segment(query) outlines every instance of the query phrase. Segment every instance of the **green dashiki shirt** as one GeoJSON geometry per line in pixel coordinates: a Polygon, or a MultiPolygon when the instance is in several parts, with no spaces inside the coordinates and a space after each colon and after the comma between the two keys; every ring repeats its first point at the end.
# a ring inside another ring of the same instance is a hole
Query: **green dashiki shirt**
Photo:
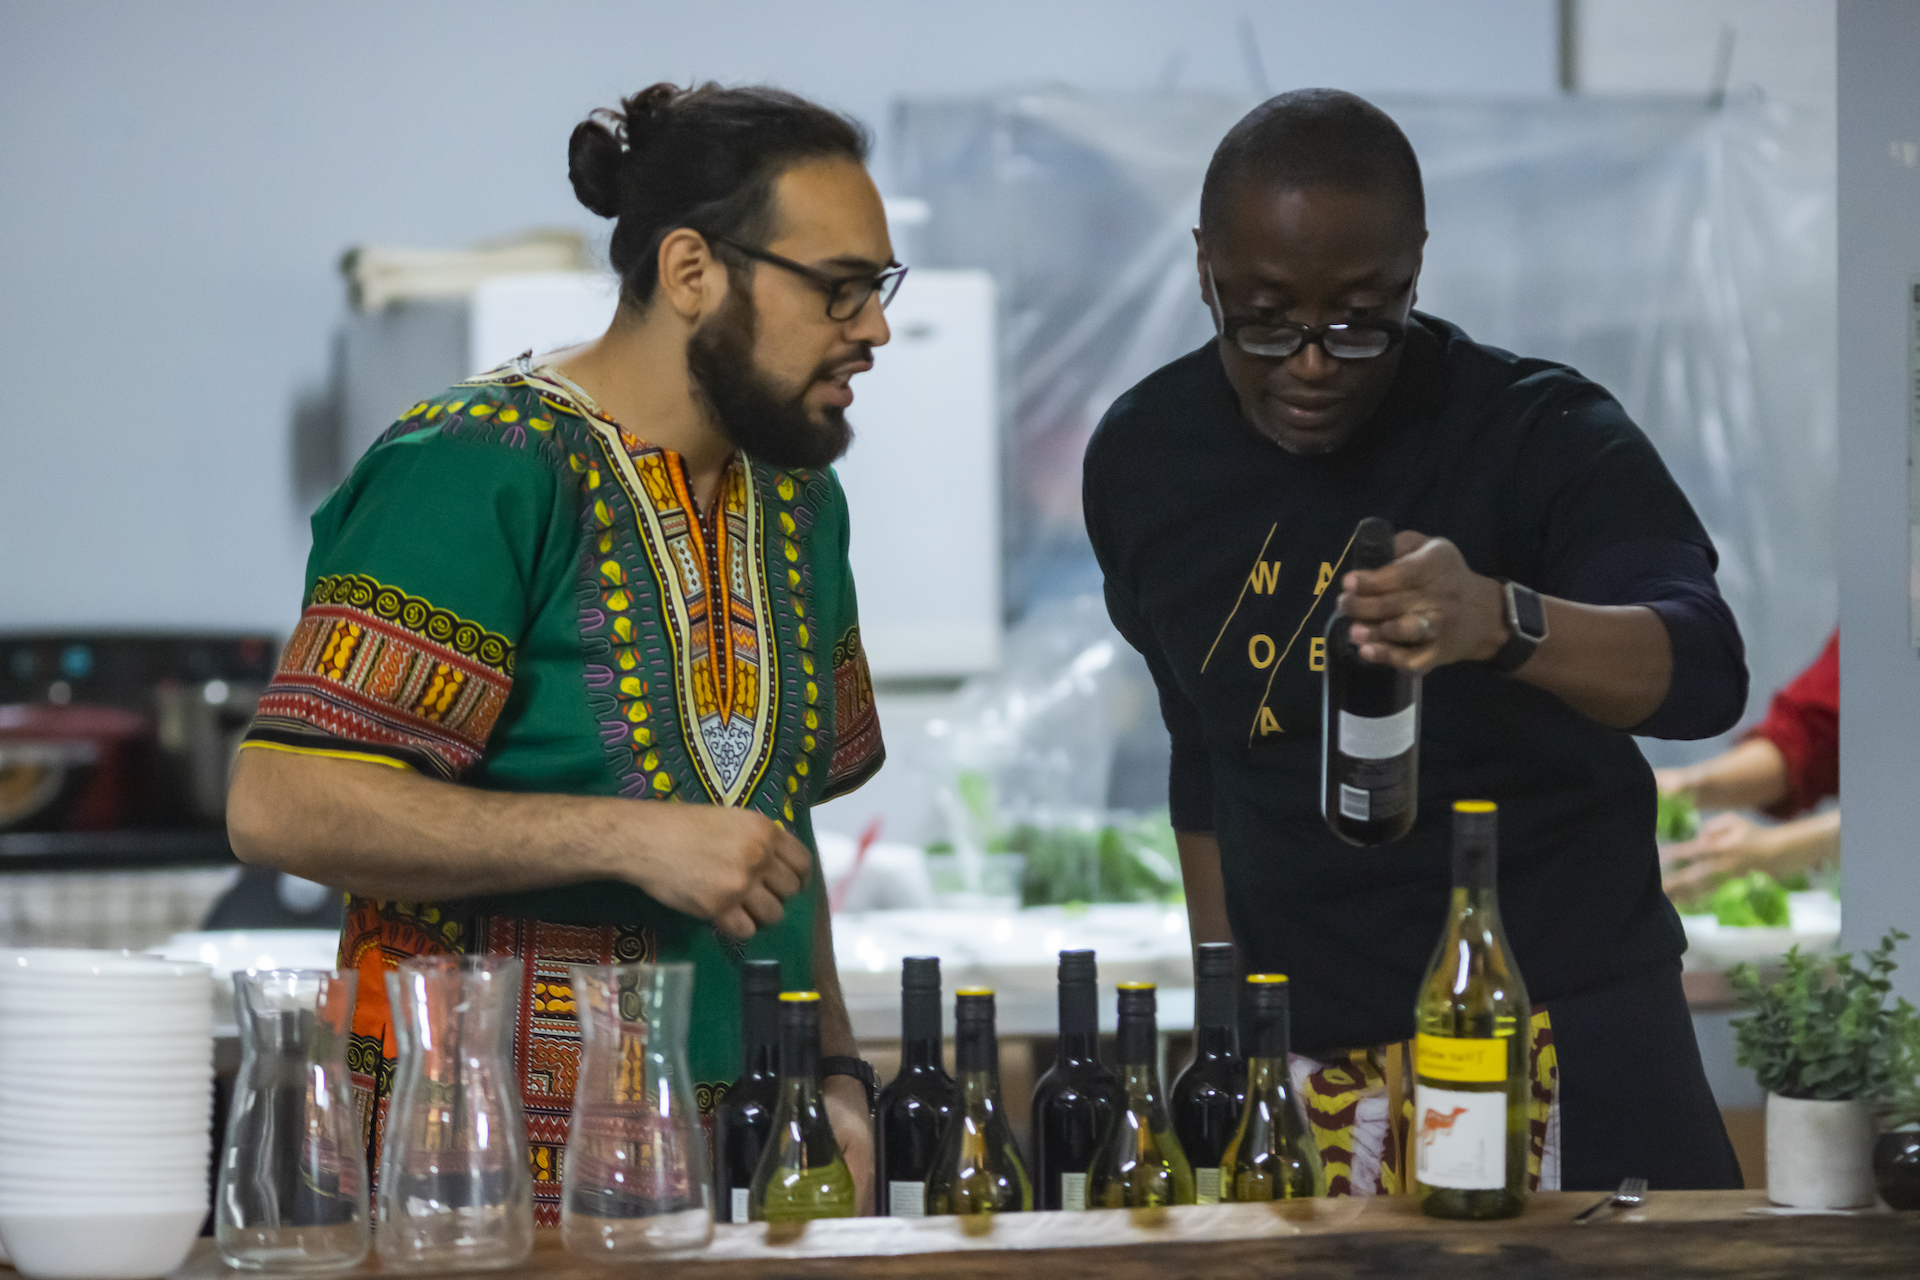
{"type": "MultiPolygon", "coordinates": [[[[610,420],[558,370],[522,358],[409,409],[315,514],[304,609],[244,746],[349,757],[486,789],[753,807],[813,844],[809,807],[858,786],[880,768],[884,752],[857,621],[844,496],[832,471],[781,470],[736,454],[710,511],[698,511],[679,456],[648,445],[610,420]]],[[[594,882],[438,904],[349,899],[339,962],[360,974],[350,1066],[374,1168],[396,1065],[384,975],[407,955],[479,952],[523,958],[525,979],[514,1050],[530,1132],[538,1220],[557,1224],[562,1161],[580,1045],[567,964],[691,960],[696,971],[689,1059],[702,1112],[709,1114],[741,1067],[738,964],[749,957],[778,959],[787,989],[812,986],[812,934],[820,879],[817,870],[778,924],[737,945],[625,882],[594,882]]]]}

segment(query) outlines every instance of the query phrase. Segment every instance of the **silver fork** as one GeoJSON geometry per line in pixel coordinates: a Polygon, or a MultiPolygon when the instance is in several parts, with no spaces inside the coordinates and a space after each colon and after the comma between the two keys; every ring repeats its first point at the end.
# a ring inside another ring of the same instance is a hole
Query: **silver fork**
{"type": "Polygon", "coordinates": [[[1581,1212],[1573,1221],[1577,1223],[1585,1223],[1603,1208],[1636,1208],[1643,1204],[1649,1181],[1643,1177],[1628,1177],[1623,1179],[1618,1189],[1581,1212]]]}

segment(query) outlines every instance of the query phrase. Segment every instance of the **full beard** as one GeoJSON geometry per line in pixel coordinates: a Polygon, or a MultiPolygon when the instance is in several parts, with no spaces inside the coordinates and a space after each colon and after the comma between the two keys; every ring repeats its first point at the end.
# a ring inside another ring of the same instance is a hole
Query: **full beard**
{"type": "Polygon", "coordinates": [[[786,394],[768,379],[753,360],[756,314],[750,298],[733,289],[719,311],[693,333],[688,342],[687,359],[694,393],[703,400],[724,437],[748,456],[780,468],[821,469],[844,455],[854,433],[841,408],[830,405],[810,412],[804,401],[807,388],[831,372],[823,367],[796,394],[786,394]]]}

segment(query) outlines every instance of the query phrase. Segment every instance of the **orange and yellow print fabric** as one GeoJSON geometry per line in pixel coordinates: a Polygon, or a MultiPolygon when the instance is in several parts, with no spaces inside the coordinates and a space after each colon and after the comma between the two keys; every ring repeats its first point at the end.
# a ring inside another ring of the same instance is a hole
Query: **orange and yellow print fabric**
{"type": "Polygon", "coordinates": [[[245,745],[382,759],[449,779],[457,778],[479,760],[512,687],[514,646],[508,639],[405,592],[364,575],[330,575],[319,578],[268,687],[245,745]]]}
{"type": "MultiPolygon", "coordinates": [[[[1410,1078],[1400,1068],[1406,1046],[1396,1044],[1357,1049],[1319,1059],[1294,1054],[1291,1070],[1326,1174],[1329,1195],[1393,1195],[1411,1191],[1406,1154],[1414,1113],[1410,1078]]],[[[1558,1063],[1548,1011],[1538,1008],[1529,1021],[1529,1190],[1559,1190],[1558,1109],[1558,1063]]]]}

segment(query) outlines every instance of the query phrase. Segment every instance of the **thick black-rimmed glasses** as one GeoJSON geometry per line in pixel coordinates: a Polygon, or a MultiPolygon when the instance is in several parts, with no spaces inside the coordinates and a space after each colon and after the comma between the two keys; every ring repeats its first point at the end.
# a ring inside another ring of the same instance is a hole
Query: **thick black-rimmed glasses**
{"type": "Polygon", "coordinates": [[[1327,355],[1338,360],[1362,360],[1380,357],[1405,339],[1405,322],[1371,321],[1312,326],[1281,320],[1254,319],[1229,322],[1219,300],[1219,290],[1209,263],[1207,271],[1214,298],[1215,317],[1221,336],[1249,355],[1267,359],[1286,359],[1310,344],[1318,344],[1327,355]]]}
{"type": "Polygon", "coordinates": [[[838,276],[723,236],[711,235],[708,239],[727,246],[749,258],[782,268],[806,279],[827,294],[826,315],[833,321],[842,323],[853,320],[876,294],[883,309],[891,302],[909,268],[894,263],[874,276],[838,276]]]}

